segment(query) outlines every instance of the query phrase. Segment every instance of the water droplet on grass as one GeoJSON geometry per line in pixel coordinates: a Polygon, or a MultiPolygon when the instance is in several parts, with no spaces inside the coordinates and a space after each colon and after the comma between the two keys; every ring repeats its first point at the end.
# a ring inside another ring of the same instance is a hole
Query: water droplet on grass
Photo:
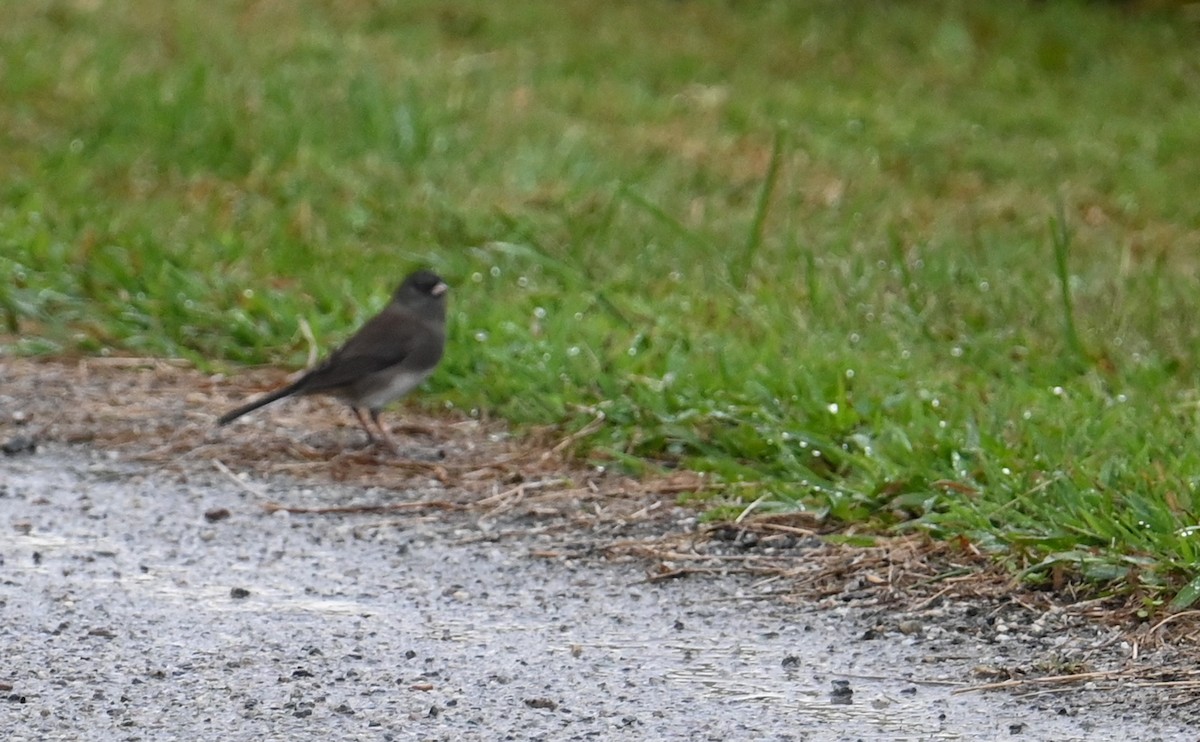
{"type": "Polygon", "coordinates": [[[832,414],[837,414],[839,410],[839,405],[835,402],[827,405],[827,410],[832,414]]]}
{"type": "Polygon", "coordinates": [[[543,319],[547,316],[547,312],[544,308],[539,306],[535,308],[534,312],[534,316],[538,319],[543,319]]]}
{"type": "Polygon", "coordinates": [[[501,274],[501,270],[499,266],[492,266],[489,271],[490,275],[494,278],[498,278],[501,274]]]}
{"type": "Polygon", "coordinates": [[[475,333],[474,338],[479,342],[486,342],[489,337],[488,333],[484,331],[479,331],[475,333]]]}

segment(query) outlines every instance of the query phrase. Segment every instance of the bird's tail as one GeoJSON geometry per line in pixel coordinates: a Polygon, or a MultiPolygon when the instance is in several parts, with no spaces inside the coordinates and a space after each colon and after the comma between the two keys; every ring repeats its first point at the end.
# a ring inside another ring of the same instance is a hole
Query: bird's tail
{"type": "Polygon", "coordinates": [[[217,421],[217,425],[223,426],[244,415],[268,404],[295,393],[300,390],[302,379],[288,385],[222,415],[217,421]]]}

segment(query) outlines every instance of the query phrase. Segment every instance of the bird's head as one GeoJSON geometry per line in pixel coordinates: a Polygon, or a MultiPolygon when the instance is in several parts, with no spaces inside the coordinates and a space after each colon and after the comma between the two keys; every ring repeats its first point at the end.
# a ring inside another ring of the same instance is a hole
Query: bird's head
{"type": "Polygon", "coordinates": [[[431,271],[422,269],[410,274],[400,285],[396,290],[393,298],[395,302],[414,307],[432,304],[445,305],[445,296],[449,287],[441,277],[431,271]]]}

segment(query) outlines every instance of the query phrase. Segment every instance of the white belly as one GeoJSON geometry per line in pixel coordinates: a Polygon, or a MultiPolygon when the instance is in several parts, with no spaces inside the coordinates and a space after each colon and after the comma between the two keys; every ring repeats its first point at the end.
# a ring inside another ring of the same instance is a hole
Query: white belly
{"type": "Polygon", "coordinates": [[[383,372],[371,377],[356,390],[359,394],[358,398],[349,400],[354,406],[375,410],[380,409],[409,393],[430,375],[432,369],[422,372],[383,372]]]}

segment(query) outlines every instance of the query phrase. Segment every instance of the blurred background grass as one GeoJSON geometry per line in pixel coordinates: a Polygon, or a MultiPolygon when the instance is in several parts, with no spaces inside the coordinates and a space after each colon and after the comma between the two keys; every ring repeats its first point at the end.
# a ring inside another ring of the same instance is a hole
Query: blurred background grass
{"type": "Polygon", "coordinates": [[[1138,590],[1148,611],[1175,595],[1177,607],[1196,599],[1198,449],[1196,278],[1200,250],[1200,24],[1183,9],[1063,2],[529,2],[356,0],[163,3],[146,0],[33,0],[7,6],[0,36],[0,308],[7,352],[181,355],[213,371],[244,363],[304,364],[303,319],[330,346],[379,308],[404,272],[428,264],[453,282],[450,353],[421,400],[573,431],[604,415],[579,452],[628,467],[687,466],[736,483],[712,502],[718,511],[806,509],[870,529],[915,529],[964,538],[1013,562],[1032,581],[1079,574],[1106,590],[1138,590]]]}

